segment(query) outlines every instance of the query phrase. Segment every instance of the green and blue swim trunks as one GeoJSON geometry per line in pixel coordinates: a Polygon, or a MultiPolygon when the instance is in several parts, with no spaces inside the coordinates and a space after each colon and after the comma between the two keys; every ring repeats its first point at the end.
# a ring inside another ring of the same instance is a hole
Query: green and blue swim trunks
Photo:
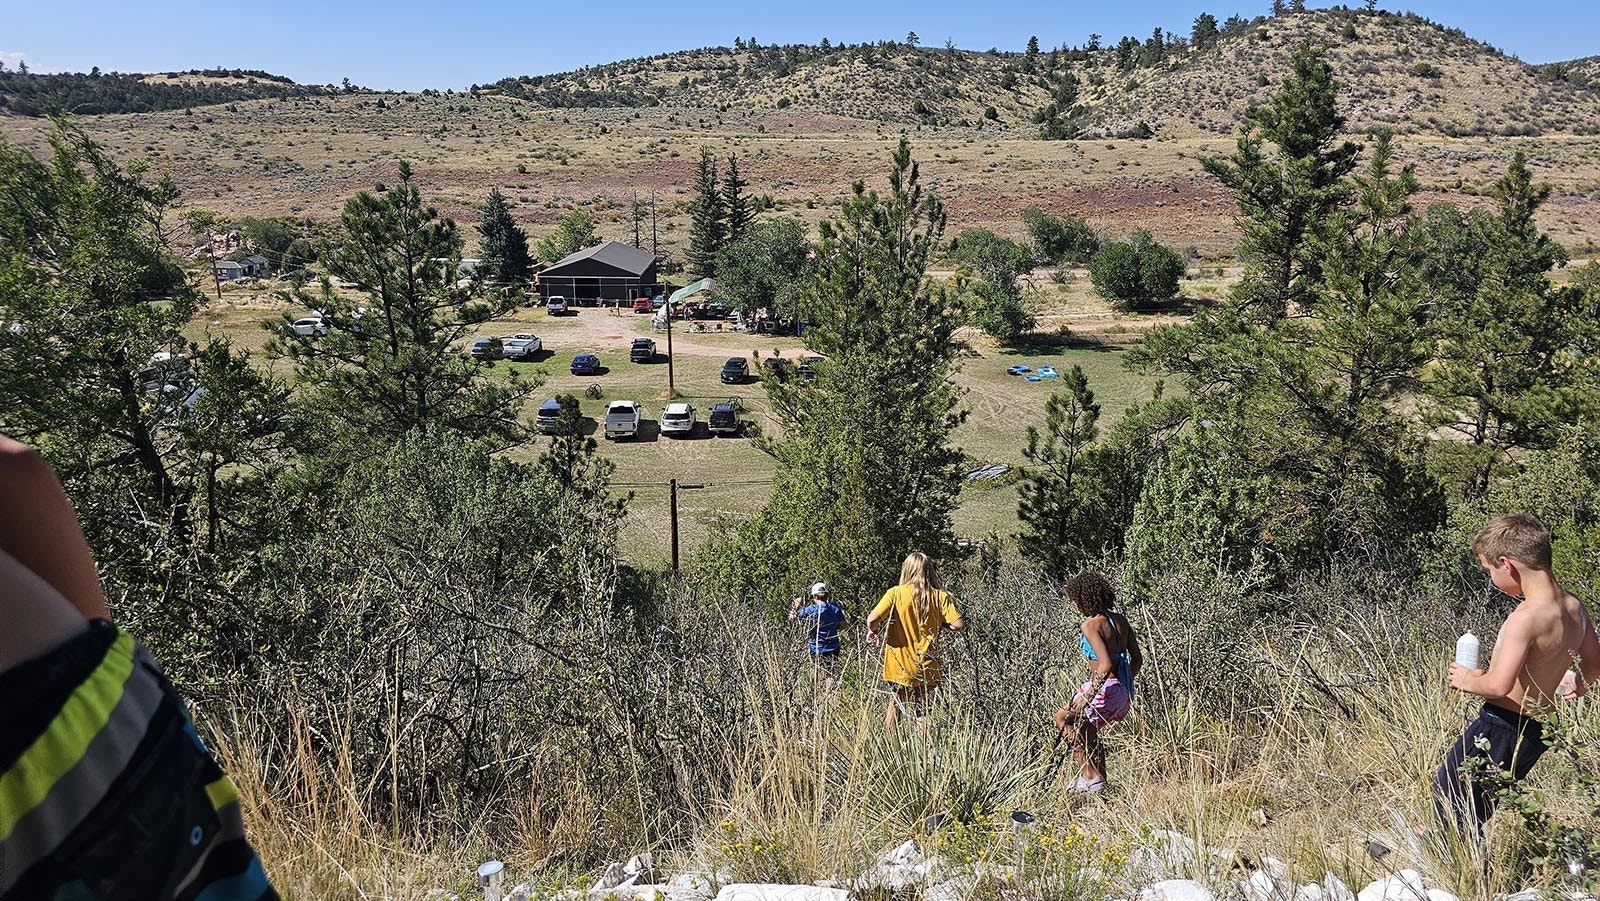
{"type": "Polygon", "coordinates": [[[50,652],[0,673],[0,899],[67,901],[110,899],[180,899],[184,901],[236,901],[277,898],[253,849],[245,839],[237,792],[199,739],[182,703],[145,649],[110,623],[100,620],[50,652]]]}

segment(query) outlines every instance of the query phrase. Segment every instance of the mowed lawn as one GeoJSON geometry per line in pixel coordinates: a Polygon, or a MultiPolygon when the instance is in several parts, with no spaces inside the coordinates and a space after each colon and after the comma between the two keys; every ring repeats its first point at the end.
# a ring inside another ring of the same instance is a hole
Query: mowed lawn
{"type": "MultiPolygon", "coordinates": [[[[534,363],[497,362],[492,373],[522,372],[542,379],[523,409],[529,420],[543,400],[567,392],[579,397],[585,423],[600,444],[600,452],[616,466],[614,482],[633,496],[622,538],[624,553],[637,564],[658,566],[670,557],[668,481],[700,486],[679,491],[680,547],[685,558],[707,539],[718,519],[739,520],[753,515],[769,497],[773,463],[748,437],[711,437],[703,424],[712,404],[737,396],[746,408],[745,420],[772,435],[778,425],[769,419],[765,391],[757,379],[738,386],[719,383],[719,372],[727,357],[803,356],[801,341],[725,332],[694,333],[676,327],[673,381],[680,400],[694,404],[701,424],[692,438],[661,437],[657,423],[669,389],[665,334],[650,329],[648,316],[583,307],[574,314],[552,318],[539,309],[520,309],[477,330],[482,335],[538,334],[546,349],[534,363]],[[633,440],[607,441],[597,431],[607,403],[620,399],[640,401],[645,411],[640,435],[633,440]],[[628,360],[629,344],[639,335],[656,339],[659,352],[655,363],[633,363],[628,360]],[[603,368],[598,376],[574,376],[568,371],[574,355],[597,353],[603,368]],[[591,384],[600,386],[600,398],[584,396],[591,384]]],[[[1028,425],[1042,426],[1047,398],[1060,387],[1059,379],[1032,383],[1006,372],[1015,362],[1066,370],[1081,365],[1102,408],[1101,428],[1108,426],[1131,404],[1149,396],[1154,379],[1123,369],[1123,346],[1065,339],[1020,349],[1003,348],[977,334],[963,335],[972,345],[971,355],[961,356],[955,377],[970,415],[955,436],[976,467],[993,463],[1020,464],[1028,425]]],[[[258,356],[271,334],[258,324],[289,308],[280,301],[230,292],[236,303],[207,310],[197,319],[190,338],[218,332],[258,356]]],[[[1016,530],[1016,489],[1007,479],[966,484],[955,519],[958,534],[973,537],[1016,530]]],[[[516,459],[535,459],[547,446],[548,438],[538,437],[509,453],[516,459]]],[[[262,361],[281,376],[292,376],[287,361],[262,361]]]]}

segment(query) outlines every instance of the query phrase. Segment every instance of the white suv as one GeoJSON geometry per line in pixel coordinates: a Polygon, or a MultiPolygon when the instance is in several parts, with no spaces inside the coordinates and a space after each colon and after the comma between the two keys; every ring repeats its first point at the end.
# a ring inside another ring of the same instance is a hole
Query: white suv
{"type": "Polygon", "coordinates": [[[291,330],[295,335],[307,337],[317,337],[326,336],[329,332],[327,321],[321,317],[308,317],[295,320],[291,326],[291,330]]]}
{"type": "Polygon", "coordinates": [[[679,402],[667,405],[662,412],[660,419],[660,432],[665,435],[689,436],[693,434],[696,424],[696,410],[691,404],[679,402]]]}
{"type": "Polygon", "coordinates": [[[546,310],[548,315],[557,315],[562,314],[568,311],[568,305],[564,296],[556,295],[551,295],[546,302],[546,310]]]}

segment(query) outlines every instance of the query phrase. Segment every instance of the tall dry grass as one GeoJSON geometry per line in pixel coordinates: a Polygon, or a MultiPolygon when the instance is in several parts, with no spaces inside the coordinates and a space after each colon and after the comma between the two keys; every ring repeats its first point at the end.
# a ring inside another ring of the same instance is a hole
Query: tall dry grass
{"type": "MultiPolygon", "coordinates": [[[[470,892],[472,867],[492,857],[546,886],[585,883],[606,860],[649,849],[666,871],[696,870],[726,881],[851,880],[893,845],[913,836],[951,858],[1018,865],[1023,895],[1118,897],[1137,889],[1141,874],[1119,872],[1130,850],[1157,828],[1182,832],[1204,848],[1191,876],[1228,883],[1226,861],[1277,857],[1304,883],[1330,872],[1355,888],[1402,867],[1419,868],[1433,884],[1472,899],[1550,882],[1523,853],[1530,840],[1509,816],[1498,817],[1484,846],[1447,840],[1434,825],[1429,786],[1440,757],[1475,706],[1443,687],[1455,619],[1411,596],[1378,603],[1328,583],[1278,590],[1267,613],[1255,588],[1227,577],[1169,588],[1161,600],[1130,611],[1149,658],[1132,718],[1108,733],[1113,789],[1088,799],[1067,792],[1077,768],[1051,740],[1048,718],[1083,676],[1075,647],[1076,617],[1025,575],[1003,571],[996,581],[961,586],[973,631],[944,640],[948,679],[927,717],[886,734],[878,657],[853,637],[837,681],[811,666],[796,632],[761,612],[684,593],[667,600],[658,629],[608,637],[612,671],[630,673],[631,682],[600,681],[612,695],[590,699],[610,754],[581,753],[582,730],[540,726],[535,710],[514,725],[524,778],[460,814],[386,807],[388,797],[425,796],[376,782],[352,758],[349,735],[370,712],[350,709],[312,723],[289,697],[271,699],[289,711],[289,729],[250,698],[205,718],[219,756],[240,787],[248,825],[275,881],[292,896],[326,898],[419,897],[435,886],[470,892]],[[1013,809],[1032,812],[1049,853],[1018,850],[1006,818],[1013,809]],[[927,818],[938,813],[959,823],[930,836],[927,818]],[[1395,850],[1377,861],[1366,852],[1373,840],[1395,850]]],[[[1590,804],[1569,763],[1553,752],[1529,783],[1555,817],[1581,820],[1590,804]]],[[[1581,743],[1600,748],[1596,701],[1588,699],[1558,711],[1581,743]]]]}

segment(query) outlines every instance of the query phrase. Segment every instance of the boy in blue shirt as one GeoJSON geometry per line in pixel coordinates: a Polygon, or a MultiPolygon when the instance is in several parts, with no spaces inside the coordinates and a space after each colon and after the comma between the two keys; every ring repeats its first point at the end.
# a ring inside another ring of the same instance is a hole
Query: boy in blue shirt
{"type": "Polygon", "coordinates": [[[818,582],[811,586],[810,603],[802,606],[806,598],[795,598],[788,617],[792,621],[805,621],[808,625],[808,649],[814,662],[830,667],[838,661],[841,647],[839,635],[847,620],[842,608],[830,600],[830,588],[825,582],[818,582]]]}

